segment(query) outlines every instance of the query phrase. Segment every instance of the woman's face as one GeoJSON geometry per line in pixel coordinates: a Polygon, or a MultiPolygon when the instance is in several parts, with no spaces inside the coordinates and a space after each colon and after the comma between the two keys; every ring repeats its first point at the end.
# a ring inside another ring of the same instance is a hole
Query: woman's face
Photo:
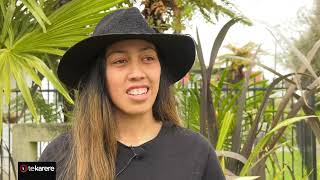
{"type": "Polygon", "coordinates": [[[107,49],[106,56],[106,74],[107,88],[112,101],[116,107],[116,113],[123,113],[129,115],[135,115],[147,113],[152,113],[152,107],[155,101],[158,92],[160,79],[161,69],[160,64],[156,50],[153,44],[143,40],[123,40],[113,44],[107,49]]]}

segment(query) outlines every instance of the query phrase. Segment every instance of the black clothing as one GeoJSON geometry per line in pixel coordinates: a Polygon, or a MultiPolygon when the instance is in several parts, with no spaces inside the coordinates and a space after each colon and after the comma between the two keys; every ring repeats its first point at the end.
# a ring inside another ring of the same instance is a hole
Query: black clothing
{"type": "MultiPolygon", "coordinates": [[[[129,147],[118,142],[118,152],[116,166],[117,180],[223,180],[225,179],[213,148],[204,137],[187,129],[174,125],[170,122],[164,122],[160,131],[155,138],[137,147],[129,147]],[[135,153],[137,157],[134,157],[135,153]]],[[[68,145],[70,141],[70,134],[66,133],[58,137],[49,144],[40,157],[39,161],[57,161],[57,178],[66,164],[61,160],[66,158],[56,157],[59,156],[61,149],[68,150],[68,145]]]]}

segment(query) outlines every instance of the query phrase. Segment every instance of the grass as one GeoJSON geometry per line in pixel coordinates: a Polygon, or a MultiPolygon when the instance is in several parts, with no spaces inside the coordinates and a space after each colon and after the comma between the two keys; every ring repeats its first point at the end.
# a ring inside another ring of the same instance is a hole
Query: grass
{"type": "MultiPolygon", "coordinates": [[[[276,157],[278,158],[273,158],[273,160],[269,158],[266,163],[267,168],[266,173],[266,179],[269,180],[287,180],[294,179],[301,180],[305,179],[308,180],[308,174],[306,170],[306,168],[302,163],[302,159],[301,155],[298,150],[294,150],[293,152],[288,151],[284,151],[284,152],[280,151],[276,152],[276,157]],[[274,161],[278,161],[277,163],[274,161]]],[[[320,179],[320,158],[317,158],[317,179],[320,179]]]]}

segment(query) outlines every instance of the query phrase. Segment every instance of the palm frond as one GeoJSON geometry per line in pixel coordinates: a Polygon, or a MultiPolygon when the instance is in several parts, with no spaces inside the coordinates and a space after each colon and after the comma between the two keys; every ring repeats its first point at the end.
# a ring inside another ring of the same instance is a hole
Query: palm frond
{"type": "MultiPolygon", "coordinates": [[[[4,94],[7,104],[10,100],[10,76],[14,78],[21,93],[33,117],[38,121],[39,119],[29,88],[30,85],[26,83],[26,79],[25,75],[29,77],[35,84],[40,85],[41,79],[39,73],[49,80],[54,87],[65,97],[67,101],[73,103],[66,89],[58,80],[54,72],[47,67],[42,58],[48,54],[62,56],[66,49],[85,38],[91,33],[96,23],[105,15],[111,11],[110,9],[124,0],[74,0],[69,2],[57,9],[56,9],[54,0],[39,2],[32,0],[23,0],[18,3],[13,0],[7,1],[0,1],[0,23],[1,25],[0,30],[1,34],[0,39],[0,66],[1,74],[0,78],[1,84],[1,94],[4,94]]],[[[0,103],[0,109],[3,109],[3,103],[0,103]]]]}

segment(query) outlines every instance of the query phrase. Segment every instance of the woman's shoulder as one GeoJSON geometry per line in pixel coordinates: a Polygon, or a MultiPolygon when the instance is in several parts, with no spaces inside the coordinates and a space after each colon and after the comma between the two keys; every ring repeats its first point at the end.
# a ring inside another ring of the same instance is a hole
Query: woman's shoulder
{"type": "Polygon", "coordinates": [[[194,149],[194,148],[199,149],[199,151],[205,152],[207,153],[213,150],[213,148],[211,144],[209,142],[206,137],[205,137],[199,133],[185,127],[180,126],[171,124],[170,126],[169,124],[170,129],[168,134],[170,134],[173,143],[184,146],[189,146],[194,149]]]}
{"type": "Polygon", "coordinates": [[[195,177],[201,177],[200,179],[207,180],[216,179],[225,179],[222,172],[219,162],[214,149],[208,139],[199,133],[184,127],[173,125],[169,129],[165,139],[166,142],[163,144],[161,145],[167,145],[169,153],[173,153],[176,157],[180,157],[185,164],[192,164],[192,168],[191,168],[194,173],[195,179],[199,179],[195,177]]]}
{"type": "Polygon", "coordinates": [[[71,134],[69,131],[59,135],[55,138],[49,143],[41,154],[41,155],[38,161],[42,162],[43,161],[55,161],[59,158],[59,154],[64,154],[65,151],[69,150],[71,141],[71,134]]]}

